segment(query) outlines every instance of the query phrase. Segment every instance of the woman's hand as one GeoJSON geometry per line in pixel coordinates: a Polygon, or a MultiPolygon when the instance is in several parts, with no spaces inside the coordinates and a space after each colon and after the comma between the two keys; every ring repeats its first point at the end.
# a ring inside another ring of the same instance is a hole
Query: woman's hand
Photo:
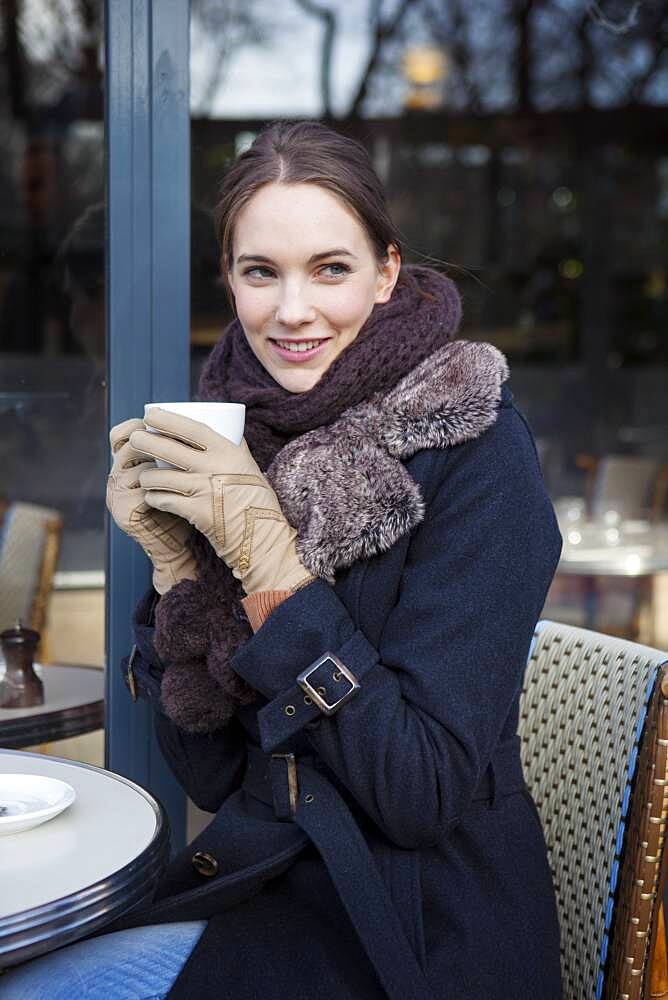
{"type": "Polygon", "coordinates": [[[282,514],[277,496],[254,460],[244,439],[239,447],[201,422],[153,406],[145,417],[145,424],[162,433],[155,434],[141,429],[134,430],[129,438],[132,447],[146,455],[169,462],[179,468],[163,470],[150,467],[141,470],[139,481],[146,494],[146,503],[160,511],[177,515],[187,520],[206,536],[219,557],[225,561],[248,594],[270,590],[292,591],[314,579],[298,558],[296,551],[297,533],[282,514]]]}
{"type": "Polygon", "coordinates": [[[115,522],[123,531],[140,544],[153,563],[153,586],[162,595],[182,579],[197,579],[196,561],[185,542],[193,530],[188,522],[172,514],[156,511],[146,503],[145,491],[140,485],[140,476],[145,470],[155,468],[154,463],[132,447],[129,440],[132,432],[145,429],[141,419],[130,419],[113,427],[109,436],[113,458],[113,464],[107,481],[106,504],[115,522]]]}

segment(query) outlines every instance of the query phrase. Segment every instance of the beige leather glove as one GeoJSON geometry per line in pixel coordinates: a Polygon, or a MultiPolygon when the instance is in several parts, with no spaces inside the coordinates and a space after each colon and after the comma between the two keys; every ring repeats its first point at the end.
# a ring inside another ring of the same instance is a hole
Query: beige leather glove
{"type": "Polygon", "coordinates": [[[182,579],[197,579],[196,562],[185,542],[193,530],[191,525],[175,515],[154,510],[146,503],[145,492],[140,483],[140,476],[143,471],[155,468],[155,464],[133,448],[129,441],[132,431],[145,430],[141,419],[130,419],[113,427],[109,436],[113,458],[113,464],[107,481],[106,504],[115,522],[123,531],[140,544],[153,563],[153,586],[162,595],[182,579]]]}
{"type": "Polygon", "coordinates": [[[156,427],[160,434],[135,429],[130,438],[132,448],[179,467],[175,470],[147,468],[141,471],[139,479],[149,505],[161,511],[177,515],[187,520],[206,536],[219,557],[230,567],[247,594],[270,590],[293,591],[315,579],[301,562],[296,551],[297,533],[282,514],[277,496],[254,460],[245,441],[236,446],[201,422],[157,408],[151,408],[145,419],[146,426],[156,427]]]}

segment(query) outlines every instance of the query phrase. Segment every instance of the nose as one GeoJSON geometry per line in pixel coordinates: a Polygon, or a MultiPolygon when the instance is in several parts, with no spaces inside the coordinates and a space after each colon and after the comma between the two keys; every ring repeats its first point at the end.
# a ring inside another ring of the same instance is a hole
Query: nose
{"type": "Polygon", "coordinates": [[[311,322],[316,318],[315,310],[308,300],[307,290],[303,286],[301,282],[295,281],[285,281],[281,287],[279,301],[275,315],[276,321],[283,326],[295,328],[311,322]]]}

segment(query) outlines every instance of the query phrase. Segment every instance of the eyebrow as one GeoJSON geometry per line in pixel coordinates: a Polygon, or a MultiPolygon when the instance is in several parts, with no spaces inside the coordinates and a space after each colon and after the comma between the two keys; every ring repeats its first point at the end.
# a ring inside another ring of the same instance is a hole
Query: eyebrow
{"type": "MultiPolygon", "coordinates": [[[[320,260],[336,256],[344,256],[357,259],[355,255],[344,248],[334,248],[329,250],[312,255],[307,262],[308,265],[316,263],[320,260]]],[[[242,254],[237,259],[237,265],[249,261],[253,261],[271,264],[275,266],[275,262],[270,258],[266,256],[258,254],[242,254]]]]}

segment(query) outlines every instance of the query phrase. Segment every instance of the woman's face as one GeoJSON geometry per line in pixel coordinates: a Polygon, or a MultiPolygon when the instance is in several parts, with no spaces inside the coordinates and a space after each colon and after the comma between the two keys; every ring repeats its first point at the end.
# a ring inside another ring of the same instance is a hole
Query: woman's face
{"type": "Polygon", "coordinates": [[[344,348],[353,342],[376,303],[389,300],[400,270],[400,258],[395,246],[389,246],[387,263],[379,264],[365,230],[351,210],[327,189],[308,183],[291,184],[271,183],[261,188],[241,210],[235,224],[232,268],[228,276],[234,296],[236,311],[252,351],[277,383],[292,393],[310,391],[344,348]]]}

